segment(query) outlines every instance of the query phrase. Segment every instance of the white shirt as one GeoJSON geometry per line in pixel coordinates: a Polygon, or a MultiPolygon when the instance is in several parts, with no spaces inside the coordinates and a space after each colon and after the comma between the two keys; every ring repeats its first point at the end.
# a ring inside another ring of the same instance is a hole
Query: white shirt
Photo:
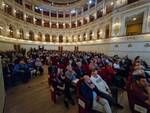
{"type": "Polygon", "coordinates": [[[98,75],[96,76],[98,77],[91,76],[91,78],[90,78],[93,84],[97,87],[99,91],[104,93],[109,94],[109,92],[107,91],[109,88],[105,81],[98,75]]]}
{"type": "Polygon", "coordinates": [[[116,63],[113,64],[114,69],[120,69],[120,65],[116,63]]]}

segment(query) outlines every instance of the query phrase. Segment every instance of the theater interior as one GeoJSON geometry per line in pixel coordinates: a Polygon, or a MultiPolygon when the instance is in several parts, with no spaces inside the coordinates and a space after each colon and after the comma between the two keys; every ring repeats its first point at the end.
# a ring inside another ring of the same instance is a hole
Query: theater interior
{"type": "Polygon", "coordinates": [[[150,0],[0,0],[0,113],[150,113],[150,0]]]}

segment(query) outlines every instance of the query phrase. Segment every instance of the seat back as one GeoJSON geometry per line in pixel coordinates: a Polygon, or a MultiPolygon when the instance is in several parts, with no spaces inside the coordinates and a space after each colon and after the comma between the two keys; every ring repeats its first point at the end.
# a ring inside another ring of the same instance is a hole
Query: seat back
{"type": "Polygon", "coordinates": [[[77,113],[91,113],[91,108],[89,102],[87,102],[87,101],[81,94],[81,88],[80,90],[81,86],[81,85],[83,82],[84,81],[82,77],[78,82],[76,88],[77,86],[77,91],[76,89],[77,93],[78,105],[79,110],[78,108],[79,112],[77,113]]]}
{"type": "Polygon", "coordinates": [[[129,107],[131,111],[133,108],[133,104],[134,106],[133,101],[132,97],[133,97],[130,87],[131,89],[131,84],[132,83],[128,82],[126,84],[127,95],[128,97],[129,107]]]}
{"type": "Polygon", "coordinates": [[[134,95],[135,95],[131,88],[131,84],[129,81],[126,85],[127,92],[129,104],[130,109],[132,112],[133,113],[150,113],[150,105],[147,104],[143,102],[144,103],[142,103],[136,99],[134,95]]]}

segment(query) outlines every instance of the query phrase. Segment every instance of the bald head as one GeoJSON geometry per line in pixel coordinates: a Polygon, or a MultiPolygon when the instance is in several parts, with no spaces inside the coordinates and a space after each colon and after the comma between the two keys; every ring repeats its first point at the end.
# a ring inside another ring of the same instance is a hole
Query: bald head
{"type": "Polygon", "coordinates": [[[88,75],[84,75],[83,78],[85,83],[89,83],[87,84],[91,83],[90,77],[88,75]]]}

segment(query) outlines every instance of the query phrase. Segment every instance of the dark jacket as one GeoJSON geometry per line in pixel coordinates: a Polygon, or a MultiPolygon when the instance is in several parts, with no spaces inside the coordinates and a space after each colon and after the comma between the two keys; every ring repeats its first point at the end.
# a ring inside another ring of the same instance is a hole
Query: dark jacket
{"type": "Polygon", "coordinates": [[[89,105],[91,106],[89,107],[92,107],[93,101],[93,92],[96,92],[97,95],[101,95],[101,91],[100,93],[96,87],[93,89],[91,89],[84,81],[81,85],[81,90],[80,88],[81,94],[89,105]]]}

